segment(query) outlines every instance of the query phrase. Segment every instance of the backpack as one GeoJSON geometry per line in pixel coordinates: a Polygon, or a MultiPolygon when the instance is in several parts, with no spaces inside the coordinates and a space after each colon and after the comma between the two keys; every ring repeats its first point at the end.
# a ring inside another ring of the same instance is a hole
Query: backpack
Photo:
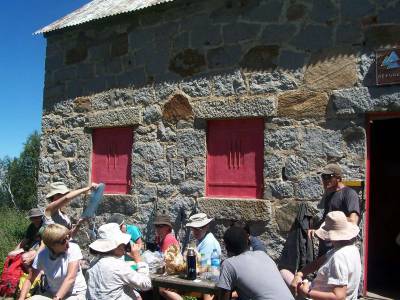
{"type": "Polygon", "coordinates": [[[21,276],[23,274],[23,270],[22,253],[15,256],[7,256],[4,266],[3,271],[0,278],[0,296],[6,296],[10,297],[14,296],[17,287],[21,276]]]}

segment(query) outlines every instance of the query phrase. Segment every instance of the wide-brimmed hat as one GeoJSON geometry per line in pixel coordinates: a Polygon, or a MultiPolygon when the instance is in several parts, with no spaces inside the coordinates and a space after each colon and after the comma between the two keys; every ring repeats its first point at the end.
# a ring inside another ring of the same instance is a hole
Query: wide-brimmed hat
{"type": "Polygon", "coordinates": [[[208,218],[206,214],[204,213],[193,214],[189,219],[189,222],[185,225],[188,227],[199,228],[204,226],[210,223],[213,219],[214,218],[208,218]]]}
{"type": "Polygon", "coordinates": [[[356,225],[348,221],[345,215],[342,211],[332,211],[327,214],[324,222],[319,229],[316,230],[315,233],[317,236],[323,240],[332,241],[343,241],[350,240],[354,238],[358,235],[359,231],[359,227],[356,225]]]}
{"type": "Polygon", "coordinates": [[[29,210],[27,215],[26,218],[28,219],[36,217],[40,217],[43,216],[43,212],[38,208],[33,208],[29,210]]]}
{"type": "Polygon", "coordinates": [[[115,249],[122,244],[128,244],[131,238],[131,236],[122,232],[119,227],[119,224],[115,223],[108,223],[99,227],[98,232],[99,239],[98,239],[89,245],[90,248],[98,252],[105,253],[115,249]]]}
{"type": "Polygon", "coordinates": [[[336,164],[328,164],[320,171],[317,173],[320,174],[333,175],[338,177],[342,177],[342,170],[340,166],[336,164]]]}
{"type": "Polygon", "coordinates": [[[50,184],[50,191],[46,196],[46,198],[49,198],[57,194],[65,194],[69,192],[71,190],[62,182],[54,182],[50,184]]]}
{"type": "Polygon", "coordinates": [[[167,215],[159,215],[155,217],[153,224],[156,225],[166,225],[172,228],[172,223],[171,225],[170,217],[167,215]]]}

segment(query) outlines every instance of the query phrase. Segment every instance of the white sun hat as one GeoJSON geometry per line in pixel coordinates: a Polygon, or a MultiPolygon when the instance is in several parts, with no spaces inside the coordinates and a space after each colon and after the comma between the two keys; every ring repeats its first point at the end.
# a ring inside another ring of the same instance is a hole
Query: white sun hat
{"type": "Polygon", "coordinates": [[[62,195],[67,193],[71,190],[62,182],[54,182],[50,184],[50,191],[46,196],[46,198],[49,198],[57,194],[62,194],[62,195]]]}
{"type": "Polygon", "coordinates": [[[354,238],[358,235],[359,231],[359,227],[356,225],[348,221],[345,215],[342,211],[332,211],[327,214],[325,221],[320,228],[315,231],[316,235],[323,240],[332,241],[343,241],[350,240],[354,238]]]}
{"type": "Polygon", "coordinates": [[[109,223],[103,225],[99,227],[98,232],[99,239],[98,239],[89,245],[90,248],[98,252],[105,253],[115,249],[122,244],[127,245],[132,237],[128,234],[123,233],[120,229],[119,224],[115,223],[109,223]]]}
{"type": "Polygon", "coordinates": [[[189,219],[189,223],[186,224],[187,227],[200,228],[210,223],[213,219],[214,218],[208,218],[206,214],[204,213],[193,214],[189,219]]]}

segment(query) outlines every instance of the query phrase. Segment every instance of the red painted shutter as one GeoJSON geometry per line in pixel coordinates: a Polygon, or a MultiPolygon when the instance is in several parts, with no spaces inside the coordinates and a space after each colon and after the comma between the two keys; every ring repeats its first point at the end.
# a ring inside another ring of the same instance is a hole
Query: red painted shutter
{"type": "Polygon", "coordinates": [[[122,194],[129,194],[131,174],[131,156],[133,140],[133,132],[132,128],[103,128],[99,129],[94,129],[93,134],[92,176],[92,182],[103,182],[106,184],[105,193],[122,194]]]}
{"type": "Polygon", "coordinates": [[[250,198],[261,198],[263,185],[263,148],[264,123],[263,119],[242,119],[238,120],[217,120],[208,122],[207,145],[208,149],[207,166],[207,196],[235,197],[250,198]]]}

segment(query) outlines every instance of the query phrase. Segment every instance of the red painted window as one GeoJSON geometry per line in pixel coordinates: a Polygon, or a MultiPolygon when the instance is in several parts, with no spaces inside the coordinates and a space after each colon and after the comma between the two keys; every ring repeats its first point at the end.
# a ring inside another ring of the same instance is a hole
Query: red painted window
{"type": "Polygon", "coordinates": [[[263,148],[264,123],[263,119],[241,119],[237,120],[217,120],[208,122],[207,145],[208,149],[207,164],[207,188],[206,192],[207,196],[235,197],[248,198],[262,198],[263,178],[263,148]]]}
{"type": "Polygon", "coordinates": [[[92,182],[102,182],[106,184],[105,192],[115,194],[127,194],[130,188],[131,172],[131,156],[133,140],[133,132],[132,128],[102,128],[98,129],[94,129],[92,137],[93,141],[92,170],[92,182]]]}

